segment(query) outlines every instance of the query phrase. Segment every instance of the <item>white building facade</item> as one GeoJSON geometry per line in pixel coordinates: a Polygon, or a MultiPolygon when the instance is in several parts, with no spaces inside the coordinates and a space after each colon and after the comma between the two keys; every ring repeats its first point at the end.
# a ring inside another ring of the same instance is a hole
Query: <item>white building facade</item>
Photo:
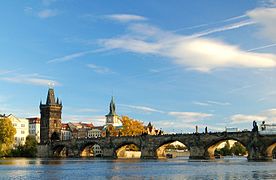
{"type": "Polygon", "coordinates": [[[61,140],[68,140],[72,139],[72,133],[70,128],[68,124],[66,123],[64,124],[62,124],[61,135],[61,140]]]}
{"type": "Polygon", "coordinates": [[[39,144],[40,142],[40,119],[38,118],[27,118],[29,121],[29,134],[35,137],[36,140],[39,144]]]}
{"type": "Polygon", "coordinates": [[[101,134],[103,132],[99,129],[94,128],[90,130],[88,130],[87,135],[88,138],[96,138],[101,137],[101,134]]]}
{"type": "Polygon", "coordinates": [[[10,115],[6,117],[11,120],[12,124],[15,128],[16,129],[16,133],[14,137],[15,141],[14,146],[23,145],[25,144],[26,140],[26,138],[29,134],[29,120],[27,119],[22,118],[18,118],[12,115],[10,115]]]}
{"type": "Polygon", "coordinates": [[[94,158],[95,157],[102,157],[103,156],[103,152],[101,148],[98,144],[96,144],[92,147],[93,149],[94,158]]]}

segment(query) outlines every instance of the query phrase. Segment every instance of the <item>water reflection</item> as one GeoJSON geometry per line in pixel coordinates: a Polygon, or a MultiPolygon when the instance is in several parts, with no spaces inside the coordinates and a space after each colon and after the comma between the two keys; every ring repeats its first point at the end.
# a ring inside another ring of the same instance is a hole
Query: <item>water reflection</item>
{"type": "Polygon", "coordinates": [[[109,160],[103,159],[27,159],[23,158],[15,159],[0,159],[0,179],[77,179],[75,178],[82,179],[133,179],[273,179],[276,175],[276,162],[247,162],[246,158],[233,158],[208,161],[191,161],[186,158],[165,159],[159,160],[124,159],[109,160]]]}

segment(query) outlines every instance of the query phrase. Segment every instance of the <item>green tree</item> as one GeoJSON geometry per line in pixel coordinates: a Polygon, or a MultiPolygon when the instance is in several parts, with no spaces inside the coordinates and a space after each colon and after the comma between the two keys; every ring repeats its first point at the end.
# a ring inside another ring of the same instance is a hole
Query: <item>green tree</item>
{"type": "Polygon", "coordinates": [[[16,130],[13,126],[11,120],[5,117],[0,119],[0,156],[4,156],[8,155],[8,154],[12,148],[14,141],[14,135],[16,134],[16,130]]]}
{"type": "Polygon", "coordinates": [[[24,147],[24,154],[22,154],[26,157],[35,157],[37,152],[37,142],[35,136],[28,135],[26,139],[26,141],[24,147]]]}
{"type": "Polygon", "coordinates": [[[247,153],[246,149],[241,143],[237,142],[235,142],[231,148],[231,152],[236,155],[245,155],[247,153]]]}
{"type": "Polygon", "coordinates": [[[25,144],[23,145],[19,145],[14,149],[12,149],[10,154],[9,155],[9,156],[16,157],[35,157],[37,152],[37,142],[35,138],[35,136],[30,135],[29,134],[26,138],[25,144]]]}
{"type": "Polygon", "coordinates": [[[219,154],[223,155],[224,156],[231,155],[232,154],[231,151],[230,144],[228,140],[227,140],[224,147],[219,150],[219,154]]]}

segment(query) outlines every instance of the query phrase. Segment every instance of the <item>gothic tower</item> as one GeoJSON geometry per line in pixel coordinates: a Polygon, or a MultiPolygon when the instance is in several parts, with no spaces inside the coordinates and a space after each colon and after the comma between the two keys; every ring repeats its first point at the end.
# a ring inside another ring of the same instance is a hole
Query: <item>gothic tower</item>
{"type": "Polygon", "coordinates": [[[119,117],[116,113],[115,105],[113,95],[112,97],[109,108],[110,109],[108,114],[106,116],[106,125],[120,126],[122,125],[119,119],[119,117]]]}
{"type": "Polygon", "coordinates": [[[41,142],[42,144],[46,144],[52,140],[56,140],[60,139],[61,127],[61,119],[62,109],[62,105],[61,101],[57,98],[56,100],[54,90],[53,88],[49,88],[47,97],[46,104],[42,104],[42,102],[40,102],[40,112],[41,116],[40,125],[40,136],[41,142]]]}

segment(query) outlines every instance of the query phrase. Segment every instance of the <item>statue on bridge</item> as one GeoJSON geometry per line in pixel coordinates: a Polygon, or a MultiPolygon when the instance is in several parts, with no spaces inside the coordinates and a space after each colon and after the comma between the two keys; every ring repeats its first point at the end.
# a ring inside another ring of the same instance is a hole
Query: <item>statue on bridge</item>
{"type": "Polygon", "coordinates": [[[258,128],[257,123],[256,121],[253,121],[253,127],[252,132],[258,132],[258,128]]]}

